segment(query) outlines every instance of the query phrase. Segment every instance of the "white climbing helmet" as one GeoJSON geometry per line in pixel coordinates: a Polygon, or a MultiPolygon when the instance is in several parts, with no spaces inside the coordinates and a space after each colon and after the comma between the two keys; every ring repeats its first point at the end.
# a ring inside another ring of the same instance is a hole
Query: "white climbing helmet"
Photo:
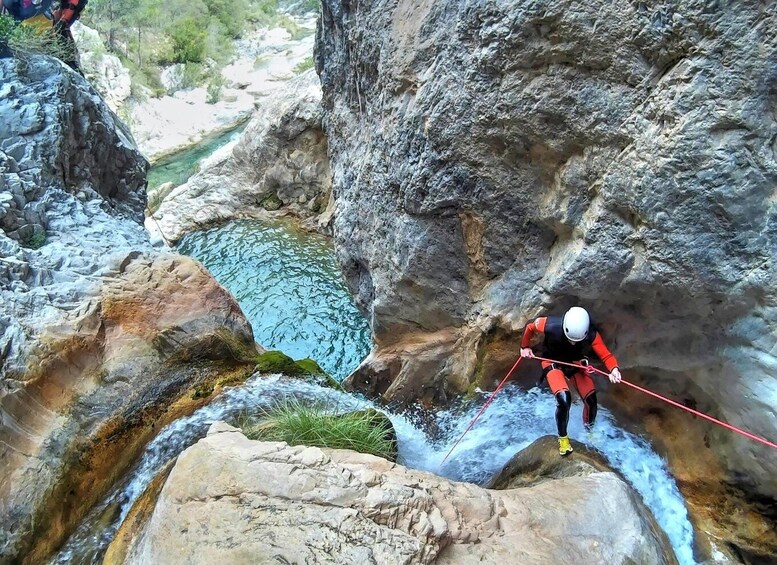
{"type": "Polygon", "coordinates": [[[563,320],[563,328],[565,336],[572,342],[577,342],[583,340],[586,336],[588,332],[590,324],[590,318],[588,313],[584,308],[578,307],[572,307],[565,313],[563,320]]]}

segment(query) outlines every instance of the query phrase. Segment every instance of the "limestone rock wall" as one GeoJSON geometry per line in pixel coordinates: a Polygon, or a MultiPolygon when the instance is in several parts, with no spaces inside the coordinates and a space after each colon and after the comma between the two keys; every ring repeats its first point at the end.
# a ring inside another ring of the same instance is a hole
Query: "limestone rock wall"
{"type": "Polygon", "coordinates": [[[314,229],[326,230],[332,216],[327,212],[331,189],[331,175],[327,154],[327,143],[321,127],[321,88],[314,70],[309,70],[293,80],[284,88],[266,98],[256,112],[237,144],[210,158],[199,173],[165,197],[148,226],[151,232],[160,230],[168,240],[175,241],[188,231],[221,221],[248,216],[266,217],[271,212],[290,213],[307,220],[314,229]]]}
{"type": "Polygon", "coordinates": [[[96,90],[101,94],[108,105],[114,112],[118,112],[124,103],[132,95],[132,88],[130,72],[116,55],[110,54],[97,31],[87,26],[79,20],[71,27],[76,43],[80,58],[80,64],[85,76],[96,90]]]}
{"type": "Polygon", "coordinates": [[[148,523],[130,539],[127,547],[110,549],[127,555],[125,563],[161,563],[187,561],[245,563],[295,562],[336,563],[554,563],[587,561],[611,563],[674,563],[672,555],[666,555],[646,516],[640,512],[629,487],[612,472],[597,472],[551,481],[528,488],[492,491],[470,484],[458,483],[357,452],[251,441],[235,428],[216,422],[207,436],[181,454],[164,486],[148,523]]]}
{"type": "MultiPolygon", "coordinates": [[[[549,0],[527,3],[437,0],[324,1],[315,61],[321,78],[336,205],[334,231],[339,258],[349,284],[370,319],[376,344],[373,353],[351,379],[352,386],[390,400],[421,398],[440,401],[477,381],[488,385],[505,372],[517,354],[519,335],[528,319],[579,304],[590,309],[629,378],[769,438],[777,439],[777,293],[776,289],[777,211],[777,5],[763,2],[673,1],[620,3],[549,0]]],[[[677,464],[689,451],[703,453],[708,465],[682,475],[687,484],[735,484],[753,496],[777,497],[777,454],[761,445],[686,417],[684,428],[661,439],[677,464]]],[[[643,402],[620,389],[620,406],[643,402]]]]}
{"type": "Polygon", "coordinates": [[[251,328],[234,300],[200,264],[176,254],[153,251],[143,225],[146,162],[136,149],[131,136],[88,83],[53,59],[35,58],[24,64],[8,59],[0,60],[0,335],[0,541],[3,562],[41,562],[132,461],[159,422],[183,409],[189,388],[225,373],[239,371],[256,351],[251,328]]]}

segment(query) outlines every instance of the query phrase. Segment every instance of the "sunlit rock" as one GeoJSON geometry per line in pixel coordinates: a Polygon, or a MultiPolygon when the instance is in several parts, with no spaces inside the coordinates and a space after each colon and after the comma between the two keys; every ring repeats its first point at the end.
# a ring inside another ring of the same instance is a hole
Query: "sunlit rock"
{"type": "Polygon", "coordinates": [[[109,553],[127,556],[125,563],[196,561],[201,562],[255,563],[264,559],[298,563],[574,563],[578,562],[629,563],[674,563],[674,557],[666,554],[659,535],[652,530],[650,518],[641,511],[630,488],[611,471],[597,471],[554,480],[533,487],[496,491],[452,481],[353,451],[324,449],[248,440],[241,432],[222,423],[213,424],[208,436],[180,455],[165,484],[149,521],[130,536],[121,536],[109,553]]]}

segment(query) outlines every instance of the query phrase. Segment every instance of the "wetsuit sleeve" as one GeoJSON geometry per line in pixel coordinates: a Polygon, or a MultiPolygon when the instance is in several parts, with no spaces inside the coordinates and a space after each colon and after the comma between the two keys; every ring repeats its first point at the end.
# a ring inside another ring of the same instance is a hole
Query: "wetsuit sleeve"
{"type": "Polygon", "coordinates": [[[521,342],[521,347],[526,348],[530,347],[531,342],[534,336],[538,333],[544,333],[547,317],[541,317],[526,325],[521,342]]]}
{"type": "Polygon", "coordinates": [[[592,349],[604,364],[608,371],[612,371],[613,369],[618,367],[618,363],[615,357],[608,349],[604,343],[598,331],[592,343],[592,349]]]}

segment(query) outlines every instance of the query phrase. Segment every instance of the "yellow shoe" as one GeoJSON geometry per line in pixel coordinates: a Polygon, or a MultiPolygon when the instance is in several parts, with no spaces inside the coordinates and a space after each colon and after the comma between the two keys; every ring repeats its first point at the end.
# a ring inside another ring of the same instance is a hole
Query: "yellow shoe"
{"type": "Polygon", "coordinates": [[[569,438],[566,436],[562,437],[559,437],[558,442],[559,440],[559,452],[561,456],[565,456],[573,451],[569,438]]]}

